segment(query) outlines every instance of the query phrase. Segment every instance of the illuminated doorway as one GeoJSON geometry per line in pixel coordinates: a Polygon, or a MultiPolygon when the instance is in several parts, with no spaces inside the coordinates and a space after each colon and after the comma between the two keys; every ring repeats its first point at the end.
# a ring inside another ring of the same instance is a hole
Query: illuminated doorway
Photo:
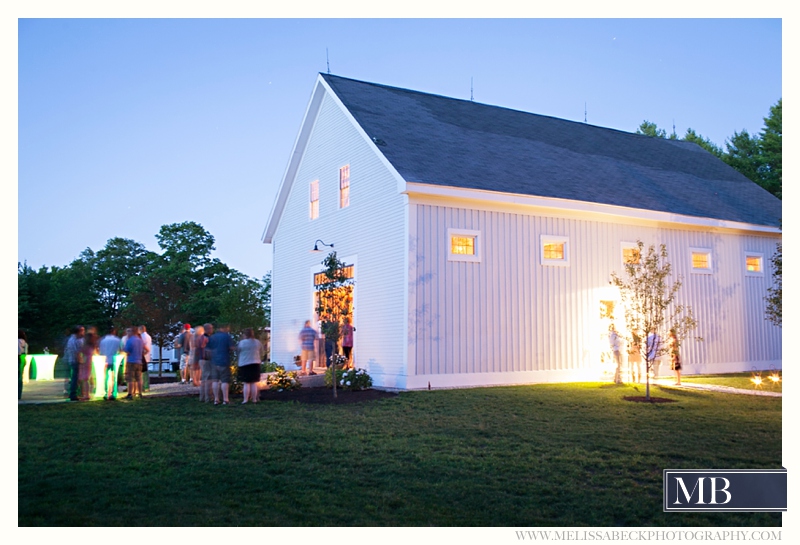
{"type": "MultiPolygon", "coordinates": [[[[351,281],[349,284],[330,289],[322,289],[320,288],[330,281],[324,272],[314,273],[314,308],[320,332],[326,337],[330,336],[330,329],[332,323],[339,323],[340,329],[346,317],[349,319],[351,324],[355,324],[354,315],[354,287],[355,265],[345,265],[341,270],[344,278],[351,281]]],[[[342,340],[340,337],[334,346],[327,345],[324,339],[320,344],[318,362],[326,362],[331,354],[342,354],[342,340]]],[[[355,362],[354,355],[351,351],[351,362],[355,362]]]]}

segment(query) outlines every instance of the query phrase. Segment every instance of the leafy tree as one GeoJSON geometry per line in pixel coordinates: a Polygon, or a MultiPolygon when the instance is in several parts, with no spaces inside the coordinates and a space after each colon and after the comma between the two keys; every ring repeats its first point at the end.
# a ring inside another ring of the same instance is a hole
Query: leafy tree
{"type": "Polygon", "coordinates": [[[154,260],[155,254],[146,250],[142,244],[129,239],[116,237],[108,240],[105,247],[97,252],[92,264],[93,280],[93,289],[104,310],[106,318],[111,322],[116,319],[129,297],[131,279],[144,273],[146,265],[154,260]]]}
{"type": "Polygon", "coordinates": [[[770,108],[770,115],[764,119],[765,125],[760,134],[761,163],[760,168],[761,180],[760,185],[778,197],[782,199],[782,98],[776,104],[770,108]]]}
{"type": "MultiPolygon", "coordinates": [[[[325,336],[326,340],[338,345],[344,318],[350,315],[352,306],[352,287],[354,282],[352,278],[348,278],[345,269],[346,265],[337,258],[337,254],[333,250],[322,262],[325,268],[322,273],[323,281],[316,286],[317,303],[316,311],[322,324],[322,331],[325,336]]],[[[336,381],[334,380],[334,397],[337,397],[336,381]]]]}
{"type": "Polygon", "coordinates": [[[639,134],[654,137],[662,138],[666,138],[666,130],[658,128],[656,124],[645,120],[641,124],[636,130],[636,134],[639,134]]]}
{"type": "Polygon", "coordinates": [[[625,313],[626,333],[624,337],[631,347],[637,347],[646,365],[647,378],[646,383],[646,399],[650,401],[650,384],[649,375],[655,361],[669,350],[666,340],[670,331],[674,330],[679,341],[684,339],[698,326],[690,307],[676,303],[676,296],[682,285],[681,277],[670,284],[671,265],[667,260],[668,255],[666,245],[661,244],[657,250],[655,245],[650,245],[645,255],[643,241],[637,241],[640,259],[638,263],[625,263],[625,279],[612,272],[611,283],[619,288],[625,313]],[[663,340],[659,345],[653,346],[653,337],[647,338],[653,331],[663,340]]]}
{"type": "Polygon", "coordinates": [[[778,243],[776,252],[771,259],[773,266],[773,279],[774,285],[768,289],[768,296],[765,298],[767,302],[767,319],[777,326],[782,326],[782,244],[778,243]]]}
{"type": "Polygon", "coordinates": [[[693,129],[689,128],[681,140],[694,143],[705,149],[720,159],[723,156],[723,152],[721,148],[716,145],[708,139],[696,133],[693,129]]]}
{"type": "Polygon", "coordinates": [[[760,142],[759,137],[752,137],[745,129],[741,132],[734,132],[734,135],[725,142],[727,152],[722,158],[726,163],[738,171],[749,179],[758,183],[760,178],[760,166],[762,162],[760,142]]]}
{"type": "Polygon", "coordinates": [[[267,314],[268,308],[263,284],[236,271],[232,271],[227,280],[228,286],[220,297],[219,306],[220,310],[218,321],[229,324],[231,330],[238,332],[250,326],[255,331],[263,330],[269,323],[267,314]]]}

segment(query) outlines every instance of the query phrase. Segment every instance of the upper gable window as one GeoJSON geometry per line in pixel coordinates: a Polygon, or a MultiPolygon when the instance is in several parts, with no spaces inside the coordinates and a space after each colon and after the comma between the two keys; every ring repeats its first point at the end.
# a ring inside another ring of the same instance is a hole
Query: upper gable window
{"type": "Polygon", "coordinates": [[[763,254],[748,252],[745,255],[745,271],[748,276],[763,276],[764,272],[763,261],[763,254]]]}
{"type": "Polygon", "coordinates": [[[691,248],[691,256],[692,272],[705,273],[712,273],[712,265],[711,252],[709,249],[697,248],[691,248]]]}
{"type": "Polygon", "coordinates": [[[349,206],[350,202],[350,174],[349,165],[346,165],[340,168],[339,177],[339,198],[340,196],[339,204],[340,208],[345,208],[349,206]]]}
{"type": "Polygon", "coordinates": [[[545,265],[568,266],[570,252],[569,245],[569,241],[567,237],[554,236],[548,235],[541,235],[540,254],[540,259],[541,265],[545,265]]]}
{"type": "Polygon", "coordinates": [[[481,257],[480,252],[481,246],[480,235],[480,231],[457,229],[448,229],[447,233],[448,253],[448,261],[481,262],[481,257]]]}
{"type": "Polygon", "coordinates": [[[637,265],[641,264],[641,252],[638,246],[638,244],[629,242],[621,242],[621,254],[623,267],[630,264],[637,265]]]}
{"type": "Polygon", "coordinates": [[[316,181],[311,182],[309,192],[309,218],[312,220],[319,218],[319,180],[314,180],[316,181]]]}

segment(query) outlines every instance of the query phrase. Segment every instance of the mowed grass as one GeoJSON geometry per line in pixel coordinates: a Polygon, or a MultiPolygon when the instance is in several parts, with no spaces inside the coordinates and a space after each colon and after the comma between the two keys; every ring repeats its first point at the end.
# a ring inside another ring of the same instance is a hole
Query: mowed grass
{"type": "Polygon", "coordinates": [[[782,393],[782,380],[779,382],[774,382],[769,378],[771,371],[761,371],[760,375],[762,379],[762,383],[760,387],[756,387],[752,381],[753,373],[739,373],[708,375],[683,375],[682,382],[713,385],[718,386],[725,386],[748,390],[756,390],[782,393]]]}
{"type": "Polygon", "coordinates": [[[19,405],[18,525],[296,526],[780,526],[780,513],[663,513],[662,506],[663,469],[704,468],[781,468],[781,399],[653,388],[653,396],[673,398],[675,403],[649,404],[625,402],[622,396],[643,394],[640,386],[593,384],[545,385],[402,393],[395,398],[350,405],[329,406],[279,402],[215,407],[198,403],[196,398],[155,398],[132,402],[34,405],[19,405]]]}

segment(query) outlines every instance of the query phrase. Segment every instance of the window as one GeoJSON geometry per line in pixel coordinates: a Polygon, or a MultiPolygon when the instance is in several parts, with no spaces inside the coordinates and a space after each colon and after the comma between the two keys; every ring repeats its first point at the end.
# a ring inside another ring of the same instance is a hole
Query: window
{"type": "Polygon", "coordinates": [[[340,208],[345,208],[349,206],[350,202],[349,196],[350,194],[350,178],[349,165],[340,168],[339,179],[339,190],[340,200],[339,204],[340,208]]]}
{"type": "Polygon", "coordinates": [[[707,249],[691,248],[691,257],[692,271],[702,273],[712,273],[711,251],[707,249]]]}
{"type": "Polygon", "coordinates": [[[623,267],[629,264],[633,264],[637,265],[641,263],[641,253],[638,244],[634,243],[626,242],[621,242],[622,254],[622,263],[623,267]]]}
{"type": "Polygon", "coordinates": [[[763,255],[758,253],[751,253],[749,252],[745,254],[745,271],[747,275],[752,276],[763,276],[764,272],[763,267],[763,255]]]}
{"type": "Polygon", "coordinates": [[[568,238],[548,235],[541,235],[541,246],[540,259],[542,265],[569,266],[569,255],[568,238]]]}
{"type": "Polygon", "coordinates": [[[310,194],[309,198],[310,200],[310,219],[313,220],[319,218],[319,181],[313,181],[310,185],[310,194]]]}
{"type": "Polygon", "coordinates": [[[448,261],[481,262],[480,249],[480,232],[471,230],[448,229],[447,234],[448,256],[448,261]]]}

